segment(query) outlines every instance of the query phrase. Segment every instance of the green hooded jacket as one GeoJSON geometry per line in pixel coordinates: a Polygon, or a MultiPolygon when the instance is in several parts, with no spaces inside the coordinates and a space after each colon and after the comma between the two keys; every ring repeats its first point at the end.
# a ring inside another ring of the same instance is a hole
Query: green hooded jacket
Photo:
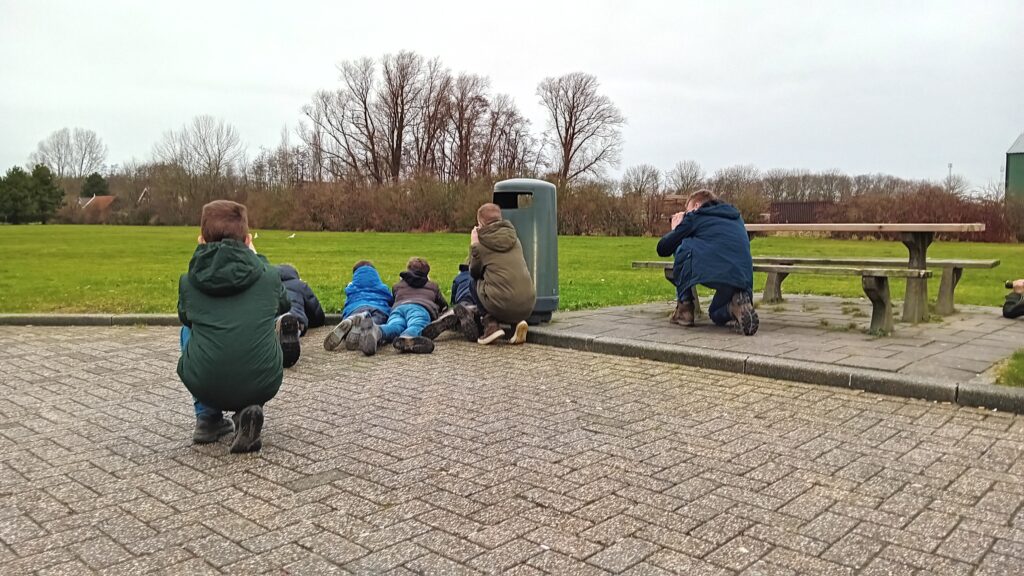
{"type": "Polygon", "coordinates": [[[254,253],[243,243],[232,239],[198,245],[192,257],[187,274],[182,275],[179,281],[178,315],[183,325],[191,327],[191,336],[179,360],[177,373],[188,390],[205,405],[222,410],[239,410],[249,405],[265,403],[276,395],[283,378],[282,355],[275,328],[276,317],[290,310],[290,303],[276,267],[269,265],[265,257],[254,253]]]}
{"type": "Polygon", "coordinates": [[[477,281],[476,289],[482,305],[492,315],[502,322],[512,324],[525,320],[531,315],[536,301],[536,290],[525,260],[522,248],[514,227],[508,220],[499,220],[478,229],[478,243],[471,246],[470,255],[470,275],[477,281]]]}

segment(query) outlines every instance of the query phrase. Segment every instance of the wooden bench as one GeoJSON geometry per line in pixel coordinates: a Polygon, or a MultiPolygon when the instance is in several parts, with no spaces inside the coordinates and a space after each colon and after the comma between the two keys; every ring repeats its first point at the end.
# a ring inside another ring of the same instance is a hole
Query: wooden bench
{"type": "MultiPolygon", "coordinates": [[[[926,279],[932,276],[931,271],[902,268],[869,268],[755,263],[753,268],[755,272],[764,272],[782,279],[792,274],[835,275],[840,276],[860,276],[865,294],[872,303],[872,315],[869,329],[872,334],[891,334],[894,326],[892,311],[892,305],[888,279],[892,277],[926,279]]],[[[672,281],[672,262],[633,262],[633,268],[663,268],[667,280],[672,281]]],[[[700,308],[694,293],[696,308],[700,308]]],[[[781,287],[781,279],[777,283],[781,287]]]]}
{"type": "MultiPolygon", "coordinates": [[[[1000,260],[978,260],[932,259],[927,262],[928,268],[941,268],[942,272],[936,305],[936,313],[945,316],[954,314],[954,293],[965,269],[991,269],[1000,265],[1000,260]]],[[[892,268],[906,265],[906,260],[897,258],[829,258],[777,257],[753,257],[754,267],[761,265],[839,266],[843,267],[892,268]]],[[[763,303],[777,303],[782,301],[781,285],[789,273],[775,273],[769,272],[762,299],[763,303]]],[[[633,262],[633,268],[665,268],[670,276],[672,262],[654,261],[652,262],[633,262]]]]}
{"type": "MultiPolygon", "coordinates": [[[[942,272],[936,305],[936,313],[945,316],[955,313],[954,296],[955,289],[961,278],[964,269],[991,269],[1000,265],[1000,260],[976,260],[932,259],[927,262],[928,268],[941,268],[942,272]]],[[[858,267],[897,267],[906,264],[906,260],[895,258],[822,258],[754,257],[754,264],[779,265],[841,266],[858,267]]],[[[764,293],[763,301],[770,303],[780,302],[782,298],[781,285],[786,275],[769,273],[764,293]]]]}

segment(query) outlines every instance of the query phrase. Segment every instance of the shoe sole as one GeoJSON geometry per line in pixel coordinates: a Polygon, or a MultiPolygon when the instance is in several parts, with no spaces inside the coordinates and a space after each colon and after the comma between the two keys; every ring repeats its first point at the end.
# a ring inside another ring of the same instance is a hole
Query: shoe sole
{"type": "Polygon", "coordinates": [[[477,343],[483,345],[488,345],[505,336],[504,330],[500,329],[487,336],[481,337],[477,340],[477,343]]]}
{"type": "Polygon", "coordinates": [[[280,343],[283,355],[283,366],[287,368],[296,364],[299,359],[301,352],[299,336],[299,326],[296,318],[286,314],[281,320],[281,330],[280,343]]]}
{"type": "Polygon", "coordinates": [[[528,330],[528,325],[525,321],[521,321],[516,326],[512,338],[510,338],[509,343],[514,345],[523,344],[526,342],[528,330]]]}
{"type": "Polygon", "coordinates": [[[759,327],[759,318],[757,313],[753,306],[749,296],[742,294],[738,304],[740,308],[737,321],[739,332],[747,336],[755,335],[759,327]]]}
{"type": "Polygon", "coordinates": [[[330,351],[336,351],[343,343],[347,335],[351,332],[353,322],[351,318],[346,318],[339,323],[328,335],[325,339],[323,345],[325,350],[330,351]]]}
{"type": "Polygon", "coordinates": [[[419,340],[411,338],[400,338],[396,339],[394,346],[400,353],[429,354],[433,352],[435,347],[433,341],[423,336],[423,340],[419,340]]]}
{"type": "Polygon", "coordinates": [[[370,356],[375,355],[377,348],[377,340],[374,333],[372,319],[368,317],[364,317],[361,322],[360,345],[360,349],[364,355],[370,356]]]}
{"type": "Polygon", "coordinates": [[[359,350],[360,345],[361,327],[357,324],[352,327],[352,328],[344,340],[344,346],[346,350],[353,351],[359,350]]]}
{"type": "Polygon", "coordinates": [[[260,436],[264,420],[263,410],[257,406],[251,406],[242,410],[239,420],[239,430],[230,448],[230,453],[246,453],[260,451],[262,444],[260,436]]]}
{"type": "Polygon", "coordinates": [[[471,342],[476,341],[480,338],[480,333],[476,324],[476,320],[472,312],[465,307],[460,305],[455,307],[455,314],[458,320],[460,328],[466,340],[471,342]]]}
{"type": "Polygon", "coordinates": [[[459,318],[454,313],[449,315],[439,318],[425,327],[422,332],[422,336],[431,340],[435,339],[445,332],[453,329],[459,325],[459,318]]]}

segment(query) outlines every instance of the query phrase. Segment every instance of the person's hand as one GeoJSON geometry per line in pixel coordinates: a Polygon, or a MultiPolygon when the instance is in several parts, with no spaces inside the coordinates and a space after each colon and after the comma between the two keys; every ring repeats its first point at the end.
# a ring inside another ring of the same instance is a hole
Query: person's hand
{"type": "Polygon", "coordinates": [[[1013,282],[1013,292],[1020,294],[1024,294],[1024,279],[1018,279],[1013,282]]]}
{"type": "Polygon", "coordinates": [[[685,215],[685,212],[678,212],[673,214],[671,218],[671,228],[673,229],[677,227],[682,221],[685,215]]]}
{"type": "Polygon", "coordinates": [[[474,226],[471,232],[471,245],[474,244],[478,244],[479,242],[478,231],[478,227],[474,226]]]}

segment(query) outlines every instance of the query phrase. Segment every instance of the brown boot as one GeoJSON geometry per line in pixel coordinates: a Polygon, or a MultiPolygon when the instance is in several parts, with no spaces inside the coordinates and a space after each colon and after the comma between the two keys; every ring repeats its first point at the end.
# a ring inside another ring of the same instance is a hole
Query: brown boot
{"type": "Polygon", "coordinates": [[[496,318],[490,315],[485,315],[483,318],[484,331],[482,336],[476,341],[481,345],[491,344],[499,339],[504,338],[505,334],[504,330],[502,330],[496,318]]]}
{"type": "Polygon", "coordinates": [[[670,322],[683,326],[694,326],[695,322],[694,305],[692,301],[678,302],[675,310],[670,318],[670,322]]]}

